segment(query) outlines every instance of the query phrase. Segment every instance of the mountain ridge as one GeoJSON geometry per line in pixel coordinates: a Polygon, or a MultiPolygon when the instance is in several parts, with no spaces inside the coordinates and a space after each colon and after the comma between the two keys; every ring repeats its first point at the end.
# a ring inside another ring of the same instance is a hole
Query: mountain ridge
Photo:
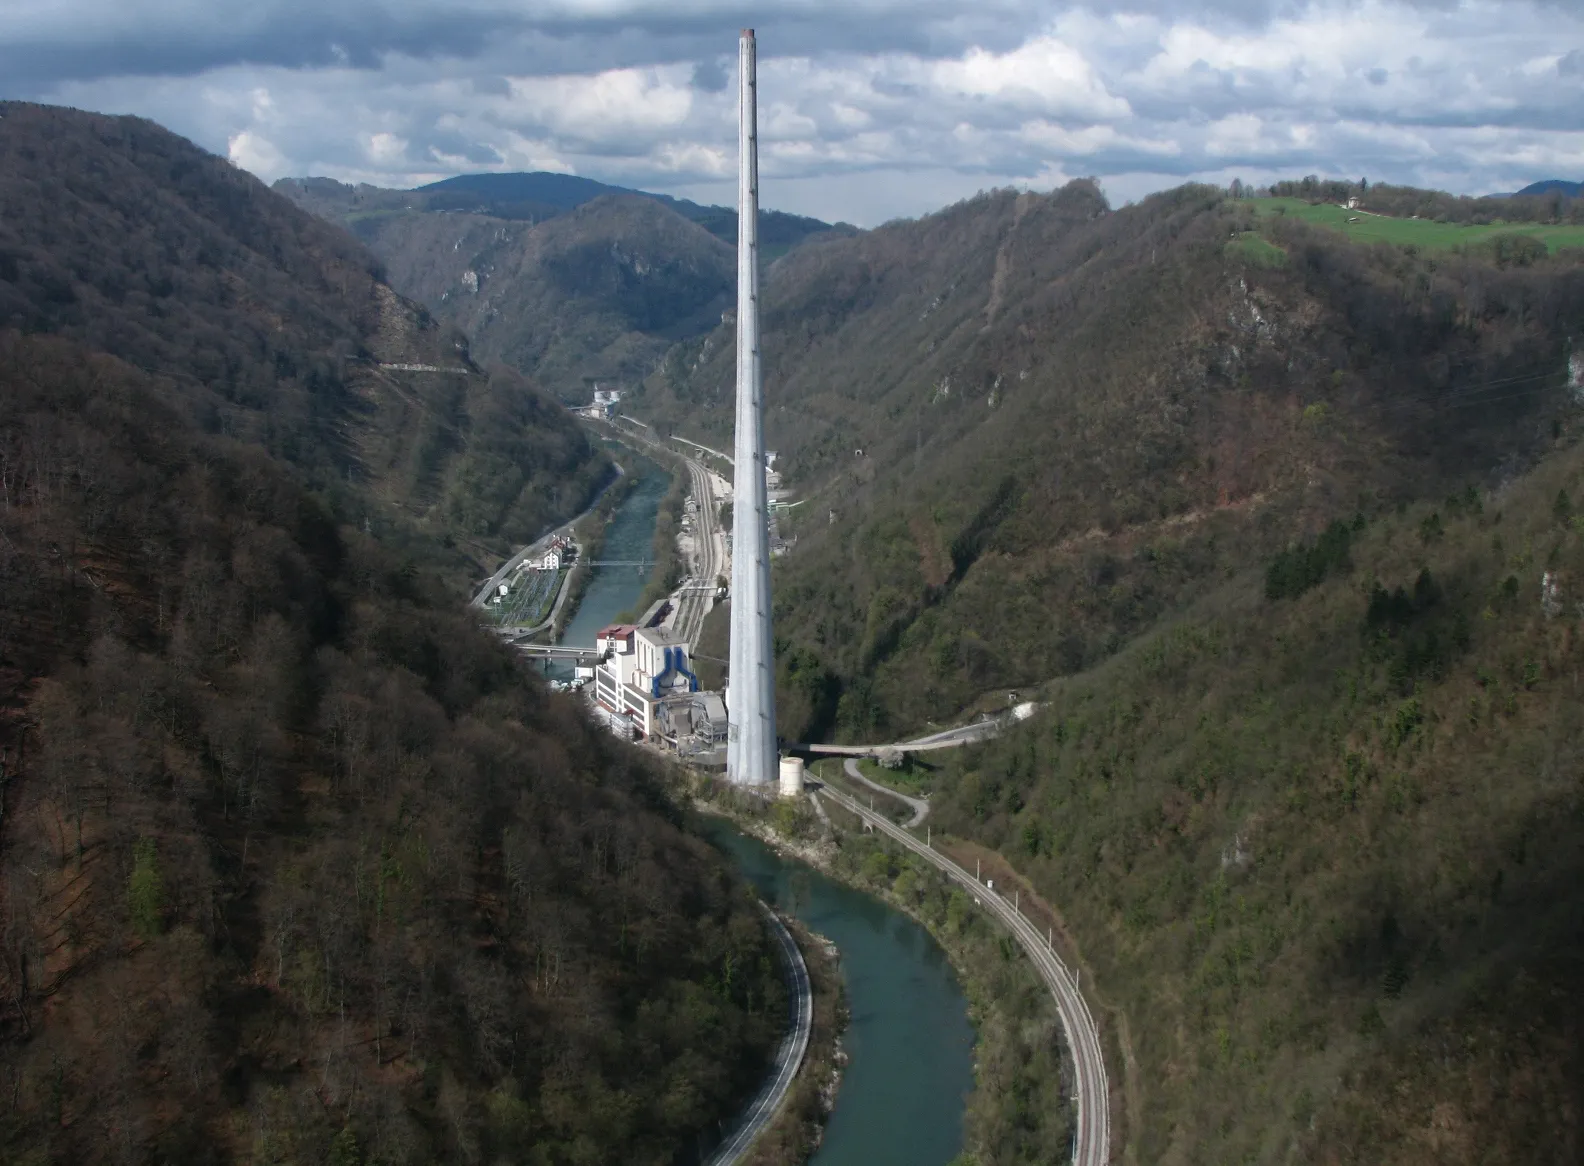
{"type": "MultiPolygon", "coordinates": [[[[442,320],[466,330],[480,361],[517,367],[566,401],[586,402],[592,383],[633,386],[648,374],[673,341],[709,330],[729,306],[735,273],[735,211],[612,187],[572,175],[464,175],[409,192],[349,186],[326,179],[282,179],[274,187],[320,218],[347,228],[383,259],[402,288],[442,320]]],[[[851,230],[770,211],[760,221],[766,259],[851,230]]]]}
{"type": "Polygon", "coordinates": [[[1584,194],[1584,182],[1573,182],[1557,179],[1547,179],[1531,183],[1515,193],[1519,196],[1541,195],[1553,193],[1560,193],[1571,198],[1577,198],[1584,194]]]}

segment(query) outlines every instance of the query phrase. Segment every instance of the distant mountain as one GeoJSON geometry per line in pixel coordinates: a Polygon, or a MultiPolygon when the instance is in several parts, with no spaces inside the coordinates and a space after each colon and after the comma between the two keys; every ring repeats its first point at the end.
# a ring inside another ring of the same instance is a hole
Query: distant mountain
{"type": "Polygon", "coordinates": [[[672,342],[711,330],[730,303],[735,283],[734,249],[657,200],[630,195],[607,195],[543,222],[508,220],[472,213],[414,214],[366,219],[353,227],[386,262],[393,284],[431,307],[438,317],[470,334],[477,359],[519,369],[567,400],[584,400],[592,382],[635,384],[652,370],[672,342]]]}
{"type": "MultiPolygon", "coordinates": [[[[735,247],[737,224],[736,210],[603,183],[579,176],[547,172],[464,174],[406,191],[365,185],[350,186],[326,178],[285,178],[274,184],[276,189],[324,218],[410,211],[449,212],[463,211],[495,218],[541,222],[608,195],[633,195],[658,201],[735,247]]],[[[765,260],[773,260],[807,238],[829,232],[852,233],[856,228],[773,210],[760,211],[761,248],[765,260]]]]}
{"type": "MultiPolygon", "coordinates": [[[[470,335],[476,358],[519,369],[565,400],[584,400],[594,381],[634,385],[650,372],[671,343],[705,333],[718,324],[735,288],[736,212],[556,173],[466,174],[408,192],[322,179],[282,179],[274,188],[309,211],[348,228],[385,261],[393,286],[470,335]]],[[[760,218],[766,263],[806,242],[855,234],[855,229],[769,211],[760,218]]]]}
{"type": "Polygon", "coordinates": [[[1516,192],[1517,196],[1542,195],[1557,192],[1571,198],[1576,198],[1584,194],[1584,183],[1555,179],[1548,179],[1533,183],[1516,192]]]}
{"type": "MultiPolygon", "coordinates": [[[[637,195],[662,202],[735,247],[738,216],[732,208],[700,204],[666,195],[609,185],[577,176],[544,172],[461,175],[417,188],[414,193],[428,195],[428,209],[471,210],[497,217],[550,217],[546,212],[562,213],[602,196],[614,194],[637,195]]],[[[817,219],[771,210],[761,210],[759,227],[762,255],[770,261],[808,237],[826,232],[852,233],[853,228],[845,224],[829,224],[817,219]]]]}

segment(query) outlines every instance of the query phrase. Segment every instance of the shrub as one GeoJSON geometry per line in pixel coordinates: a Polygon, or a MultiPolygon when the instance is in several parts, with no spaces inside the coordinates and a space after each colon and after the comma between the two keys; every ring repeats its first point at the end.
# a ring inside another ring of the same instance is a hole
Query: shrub
{"type": "Polygon", "coordinates": [[[1312,545],[1298,544],[1278,554],[1267,569],[1265,592],[1268,599],[1295,598],[1322,582],[1330,573],[1345,573],[1351,566],[1349,554],[1353,534],[1347,524],[1338,520],[1332,522],[1312,545]]]}
{"type": "Polygon", "coordinates": [[[159,869],[155,844],[152,839],[140,839],[134,850],[134,863],[128,886],[128,900],[133,928],[142,939],[153,939],[162,929],[164,906],[164,890],[162,877],[159,869]]]}

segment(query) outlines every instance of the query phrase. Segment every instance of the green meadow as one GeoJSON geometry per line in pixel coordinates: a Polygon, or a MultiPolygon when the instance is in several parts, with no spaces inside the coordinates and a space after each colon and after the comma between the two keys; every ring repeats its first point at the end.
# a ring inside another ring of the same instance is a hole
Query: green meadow
{"type": "Polygon", "coordinates": [[[1414,245],[1422,248],[1446,250],[1479,243],[1496,235],[1523,234],[1541,240],[1551,252],[1570,247],[1584,247],[1584,226],[1525,223],[1496,223],[1481,226],[1434,222],[1430,220],[1395,218],[1346,208],[1333,204],[1312,204],[1299,198],[1263,198],[1251,200],[1251,205],[1262,215],[1291,215],[1309,222],[1339,230],[1357,240],[1368,242],[1378,241],[1401,245],[1414,245]]]}

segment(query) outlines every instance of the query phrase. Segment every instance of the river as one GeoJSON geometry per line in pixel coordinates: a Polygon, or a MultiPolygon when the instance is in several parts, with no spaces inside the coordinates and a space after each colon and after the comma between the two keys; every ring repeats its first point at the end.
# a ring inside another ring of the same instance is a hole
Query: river
{"type": "MultiPolygon", "coordinates": [[[[710,835],[767,898],[837,944],[851,1020],[842,1042],[850,1058],[815,1166],[944,1166],[961,1152],[964,1100],[973,1083],[972,1058],[973,1032],[967,1018],[967,1005],[945,955],[923,927],[870,896],[846,887],[802,864],[783,860],[767,847],[718,821],[710,822],[710,835]]],[[[609,523],[600,559],[641,560],[650,556],[659,504],[670,486],[666,471],[646,460],[633,458],[629,470],[638,480],[609,523]]],[[[633,568],[596,568],[562,643],[592,647],[596,632],[635,605],[647,578],[633,568]]]]}
{"type": "Polygon", "coordinates": [[[962,1151],[963,1100],[973,1086],[973,1029],[968,1022],[968,1007],[946,955],[923,927],[873,897],[834,881],[719,822],[710,822],[709,835],[765,897],[835,943],[841,954],[841,968],[851,1019],[842,1043],[850,1059],[814,1166],[944,1166],[962,1151]]]}
{"type": "MultiPolygon", "coordinates": [[[[670,480],[665,471],[651,461],[628,454],[623,460],[635,481],[609,522],[598,560],[638,561],[651,559],[659,505],[669,489],[670,480]]],[[[587,587],[559,642],[568,646],[593,647],[597,632],[634,607],[647,584],[649,573],[630,567],[592,567],[587,587]]],[[[554,663],[546,671],[554,679],[570,679],[574,672],[570,664],[554,663]]]]}

